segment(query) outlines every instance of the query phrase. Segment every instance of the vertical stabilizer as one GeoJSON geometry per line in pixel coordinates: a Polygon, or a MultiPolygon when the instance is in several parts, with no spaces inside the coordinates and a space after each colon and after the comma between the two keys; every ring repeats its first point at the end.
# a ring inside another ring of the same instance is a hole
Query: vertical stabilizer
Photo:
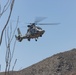
{"type": "Polygon", "coordinates": [[[19,28],[17,29],[18,33],[18,36],[21,36],[21,32],[19,28]]]}

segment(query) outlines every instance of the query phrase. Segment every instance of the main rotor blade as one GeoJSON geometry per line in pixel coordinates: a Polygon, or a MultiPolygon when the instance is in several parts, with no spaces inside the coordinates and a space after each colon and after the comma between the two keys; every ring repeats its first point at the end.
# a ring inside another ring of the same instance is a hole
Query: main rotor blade
{"type": "Polygon", "coordinates": [[[35,21],[33,22],[36,24],[41,21],[47,18],[48,17],[36,17],[35,21]]]}
{"type": "Polygon", "coordinates": [[[38,23],[38,25],[59,25],[61,23],[38,23]]]}

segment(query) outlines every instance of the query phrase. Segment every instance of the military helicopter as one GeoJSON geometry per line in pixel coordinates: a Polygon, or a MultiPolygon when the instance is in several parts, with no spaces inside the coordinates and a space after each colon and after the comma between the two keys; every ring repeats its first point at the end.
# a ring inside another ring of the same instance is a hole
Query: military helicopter
{"type": "Polygon", "coordinates": [[[43,18],[38,18],[40,19],[37,18],[34,23],[29,23],[29,25],[27,25],[28,29],[27,28],[27,33],[23,36],[21,33],[20,28],[17,29],[18,35],[15,35],[16,39],[20,42],[24,39],[27,39],[29,42],[31,39],[35,39],[36,42],[39,37],[43,37],[42,36],[45,32],[45,30],[44,30],[40,27],[36,25],[57,25],[61,23],[37,23],[43,20],[44,19],[45,19],[45,17],[43,18]]]}

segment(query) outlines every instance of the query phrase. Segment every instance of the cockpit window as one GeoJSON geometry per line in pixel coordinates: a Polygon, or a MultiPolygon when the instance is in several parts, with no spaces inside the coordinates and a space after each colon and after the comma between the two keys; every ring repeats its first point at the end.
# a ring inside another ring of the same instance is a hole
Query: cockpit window
{"type": "Polygon", "coordinates": [[[37,29],[41,29],[42,31],[42,28],[38,27],[37,28],[37,29]]]}

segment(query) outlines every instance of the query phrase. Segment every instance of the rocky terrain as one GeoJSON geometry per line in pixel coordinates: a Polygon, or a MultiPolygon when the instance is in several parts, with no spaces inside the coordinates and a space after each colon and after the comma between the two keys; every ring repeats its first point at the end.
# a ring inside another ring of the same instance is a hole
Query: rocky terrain
{"type": "MultiPolygon", "coordinates": [[[[19,71],[14,72],[10,72],[10,75],[13,75],[11,74],[16,75],[76,75],[76,49],[74,49],[61,53],[56,54],[51,57],[47,58],[43,60],[38,63],[26,68],[19,71]]],[[[0,73],[0,75],[4,75],[4,73],[0,73]]]]}

